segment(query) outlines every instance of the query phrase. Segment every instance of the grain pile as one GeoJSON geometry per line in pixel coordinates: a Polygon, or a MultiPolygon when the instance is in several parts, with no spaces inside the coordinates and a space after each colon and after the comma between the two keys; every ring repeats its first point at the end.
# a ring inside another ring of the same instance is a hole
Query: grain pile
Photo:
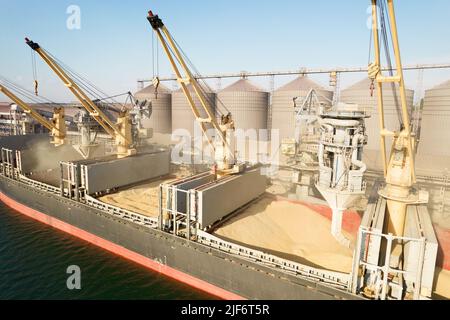
{"type": "Polygon", "coordinates": [[[434,294],[447,299],[450,299],[450,271],[437,268],[436,267],[435,276],[435,283],[434,294]]]}
{"type": "Polygon", "coordinates": [[[169,182],[191,175],[187,169],[179,169],[170,176],[160,179],[142,183],[99,198],[98,200],[114,206],[151,217],[157,217],[159,214],[159,188],[160,184],[169,182]]]}
{"type": "MultiPolygon", "coordinates": [[[[235,241],[275,255],[315,267],[336,271],[350,273],[352,266],[352,251],[340,245],[330,234],[331,222],[326,218],[304,206],[286,201],[276,201],[268,198],[264,198],[251,206],[241,214],[232,219],[223,226],[215,231],[215,235],[225,239],[235,241]]],[[[355,240],[350,234],[345,235],[350,239],[355,240]]]]}

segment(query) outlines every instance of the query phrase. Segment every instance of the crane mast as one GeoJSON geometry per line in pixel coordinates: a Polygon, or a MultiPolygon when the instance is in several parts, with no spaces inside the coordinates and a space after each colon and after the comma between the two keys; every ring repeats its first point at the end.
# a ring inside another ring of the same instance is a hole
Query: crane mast
{"type": "Polygon", "coordinates": [[[387,200],[388,214],[389,219],[388,226],[388,231],[394,235],[401,236],[404,228],[407,205],[427,202],[427,195],[421,196],[412,188],[416,181],[415,168],[415,162],[416,142],[411,130],[405,87],[396,20],[393,0],[387,0],[387,7],[389,23],[391,31],[391,40],[395,57],[395,72],[391,75],[386,76],[382,73],[381,60],[380,29],[379,16],[380,0],[372,0],[372,28],[374,43],[375,57],[375,61],[369,65],[369,78],[373,80],[376,84],[377,91],[381,149],[386,187],[380,191],[380,195],[387,200]],[[385,119],[385,112],[383,98],[383,83],[393,83],[399,88],[402,119],[403,125],[399,131],[393,131],[386,128],[385,119]],[[386,139],[392,138],[392,147],[388,158],[386,150],[386,139]]]}
{"type": "Polygon", "coordinates": [[[201,86],[191,72],[176,43],[161,19],[150,11],[147,18],[161,43],[165,53],[176,76],[177,80],[183,92],[187,99],[196,120],[199,124],[203,133],[214,151],[217,170],[220,175],[224,175],[238,173],[244,171],[244,164],[237,164],[234,145],[234,122],[230,113],[221,117],[220,124],[216,119],[215,115],[203,91],[201,86]],[[207,124],[209,124],[218,132],[219,143],[214,143],[211,138],[207,136],[207,124]],[[200,106],[197,106],[192,95],[188,88],[191,84],[195,94],[200,102],[200,106]],[[202,119],[201,110],[208,116],[202,119]]]}
{"type": "Polygon", "coordinates": [[[21,99],[14,94],[10,91],[4,86],[0,84],[0,92],[1,92],[8,97],[15,103],[23,109],[23,111],[34,119],[50,131],[53,138],[52,143],[56,146],[63,145],[66,135],[66,126],[64,116],[64,109],[60,107],[54,109],[52,121],[50,121],[45,118],[37,112],[21,99]]]}
{"type": "Polygon", "coordinates": [[[110,136],[114,138],[118,149],[118,157],[125,157],[136,153],[136,151],[133,147],[132,126],[128,111],[121,111],[116,124],[107,117],[102,111],[74,81],[54,59],[48,55],[46,51],[41,48],[39,44],[34,42],[27,38],[26,37],[26,42],[44,61],[62,81],[67,88],[72,92],[89,114],[110,136]]]}

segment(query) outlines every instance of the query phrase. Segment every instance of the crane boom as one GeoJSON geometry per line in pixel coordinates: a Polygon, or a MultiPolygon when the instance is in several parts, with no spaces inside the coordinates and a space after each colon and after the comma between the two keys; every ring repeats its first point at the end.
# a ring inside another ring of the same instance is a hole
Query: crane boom
{"type": "Polygon", "coordinates": [[[115,139],[120,149],[118,153],[124,155],[135,153],[135,150],[131,148],[133,141],[131,131],[131,126],[128,113],[122,113],[119,117],[117,125],[106,116],[102,111],[74,81],[54,59],[48,55],[46,51],[41,48],[39,44],[34,42],[27,38],[25,39],[26,43],[35,51],[63,82],[66,87],[70,90],[88,112],[91,117],[112,137],[115,139]]]}
{"type": "Polygon", "coordinates": [[[8,97],[15,103],[23,109],[25,113],[32,117],[34,119],[49,130],[54,138],[53,143],[56,145],[60,145],[64,144],[64,140],[66,135],[66,127],[64,117],[64,108],[55,108],[53,117],[53,121],[49,121],[32,108],[25,102],[10,91],[4,86],[0,84],[0,92],[1,92],[8,97]]]}
{"type": "Polygon", "coordinates": [[[189,68],[176,43],[161,19],[150,11],[147,18],[156,34],[163,48],[183,92],[187,99],[196,120],[199,124],[205,136],[215,153],[216,164],[219,170],[225,173],[237,173],[242,171],[244,167],[237,165],[233,143],[234,129],[234,122],[230,114],[223,116],[220,123],[216,120],[215,115],[200,85],[189,68]],[[214,144],[212,140],[207,134],[207,125],[208,123],[215,129],[218,134],[221,141],[220,145],[214,144]],[[187,86],[191,85],[195,94],[200,102],[200,107],[196,104],[192,95],[187,86]],[[202,119],[201,111],[205,112],[207,117],[202,119]]]}
{"type": "Polygon", "coordinates": [[[416,142],[411,130],[400,50],[397,25],[393,0],[372,0],[372,29],[374,41],[375,62],[369,65],[369,78],[376,82],[380,131],[380,140],[386,186],[379,194],[387,199],[389,218],[388,231],[395,235],[403,235],[404,224],[407,205],[427,202],[426,196],[422,197],[412,188],[416,181],[415,162],[416,142]],[[392,83],[398,86],[400,97],[402,125],[399,131],[393,131],[386,128],[383,95],[383,83],[392,83]],[[380,29],[384,32],[383,36],[386,42],[386,24],[390,25],[392,47],[395,57],[395,73],[385,76],[382,71],[381,60],[380,29]],[[389,158],[386,150],[386,138],[392,138],[393,142],[389,158]],[[384,19],[386,8],[388,22],[380,26],[380,16],[384,19]]]}

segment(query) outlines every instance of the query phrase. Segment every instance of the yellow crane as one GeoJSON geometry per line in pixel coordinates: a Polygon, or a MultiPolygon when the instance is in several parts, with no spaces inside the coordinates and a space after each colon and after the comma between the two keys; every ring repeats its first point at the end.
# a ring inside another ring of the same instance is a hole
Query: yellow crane
{"type": "Polygon", "coordinates": [[[22,108],[25,113],[34,119],[49,130],[53,138],[52,143],[56,146],[63,145],[66,135],[66,131],[65,116],[64,109],[60,107],[54,109],[53,117],[51,121],[48,120],[37,112],[21,99],[14,94],[10,91],[4,86],[0,84],[0,92],[1,92],[8,97],[21,108],[22,108]]]}
{"type": "Polygon", "coordinates": [[[407,205],[425,203],[429,201],[427,195],[417,191],[412,187],[416,183],[415,166],[416,140],[412,133],[408,109],[398,35],[397,25],[393,0],[372,0],[372,28],[374,43],[375,61],[369,65],[369,77],[374,82],[377,89],[378,107],[380,130],[381,153],[383,161],[386,186],[378,193],[387,200],[388,232],[396,236],[403,236],[407,205]],[[387,129],[385,122],[385,114],[383,98],[383,84],[390,84],[399,89],[400,99],[401,126],[399,130],[387,129]],[[381,61],[381,40],[384,44],[388,63],[390,64],[388,39],[389,35],[387,31],[388,26],[390,26],[390,39],[395,58],[395,68],[390,66],[391,71],[387,76],[382,72],[381,61]],[[392,139],[392,146],[389,158],[386,151],[386,142],[388,138],[392,139]]]}
{"type": "MultiPolygon", "coordinates": [[[[167,56],[181,88],[188,101],[192,111],[204,134],[214,151],[215,165],[218,175],[222,176],[225,175],[239,173],[245,170],[245,165],[237,162],[235,149],[234,132],[235,128],[231,113],[221,116],[220,122],[217,120],[215,115],[201,85],[198,82],[189,68],[178,46],[161,19],[150,11],[147,18],[156,34],[167,56]],[[215,144],[207,134],[207,124],[211,125],[218,134],[219,142],[215,144]],[[198,106],[187,86],[191,85],[195,94],[200,102],[198,106]],[[202,119],[202,112],[208,116],[202,119]]],[[[153,80],[155,84],[159,83],[157,78],[153,80]]]]}
{"type": "Polygon", "coordinates": [[[67,88],[72,92],[93,119],[115,140],[117,147],[117,154],[119,158],[122,158],[136,153],[133,140],[131,119],[128,111],[120,111],[117,121],[117,123],[112,122],[68,74],[61,65],[56,62],[54,58],[49,55],[40,45],[26,38],[26,42],[44,61],[62,81],[67,88]]]}

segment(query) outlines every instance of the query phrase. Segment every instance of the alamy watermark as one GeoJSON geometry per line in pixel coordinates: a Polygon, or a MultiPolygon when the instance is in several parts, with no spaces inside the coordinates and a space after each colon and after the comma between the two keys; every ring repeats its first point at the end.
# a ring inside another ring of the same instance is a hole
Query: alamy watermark
{"type": "MultiPolygon", "coordinates": [[[[227,143],[225,152],[232,153],[234,157],[238,162],[256,163],[263,164],[262,173],[266,175],[273,174],[279,167],[279,149],[280,141],[279,130],[275,129],[271,130],[263,129],[237,129],[228,133],[231,137],[227,143]]],[[[177,129],[173,131],[171,138],[175,143],[171,153],[171,159],[173,163],[177,163],[191,165],[199,165],[206,164],[211,165],[216,162],[218,149],[214,150],[208,140],[212,141],[214,145],[220,145],[221,140],[216,133],[215,129],[210,129],[204,134],[195,120],[193,136],[187,129],[177,129]]]]}
{"type": "Polygon", "coordinates": [[[66,283],[67,289],[72,290],[81,290],[81,270],[79,266],[75,265],[71,265],[67,267],[66,273],[70,275],[67,279],[66,283]]]}
{"type": "Polygon", "coordinates": [[[66,26],[68,30],[80,30],[81,28],[81,8],[77,5],[69,5],[66,10],[66,14],[70,16],[67,17],[66,23],[66,26]]]}

